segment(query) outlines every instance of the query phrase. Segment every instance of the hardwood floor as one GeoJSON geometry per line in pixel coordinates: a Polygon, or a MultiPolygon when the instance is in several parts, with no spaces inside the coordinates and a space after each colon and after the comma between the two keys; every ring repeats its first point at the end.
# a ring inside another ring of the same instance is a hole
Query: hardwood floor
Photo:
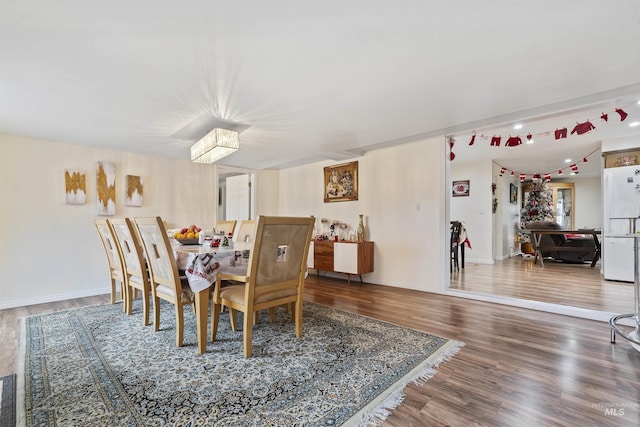
{"type": "MultiPolygon", "coordinates": [[[[405,401],[384,421],[383,426],[540,426],[544,425],[623,426],[640,425],[640,354],[621,338],[615,346],[609,342],[610,332],[607,323],[582,319],[478,301],[385,286],[354,283],[347,287],[346,281],[309,275],[305,290],[306,300],[377,318],[466,343],[465,347],[451,360],[441,364],[436,375],[424,384],[407,386],[405,401]]],[[[0,310],[0,328],[2,332],[0,376],[17,371],[17,357],[18,317],[38,313],[98,303],[108,303],[109,296],[100,296],[20,308],[0,310]]]]}
{"type": "Polygon", "coordinates": [[[503,261],[497,261],[494,265],[468,263],[457,273],[453,273],[450,282],[451,289],[537,301],[583,308],[619,314],[634,312],[634,292],[632,283],[609,281],[602,279],[599,262],[593,269],[589,264],[568,264],[546,260],[543,268],[538,264],[533,264],[533,258],[516,256],[503,261]]]}

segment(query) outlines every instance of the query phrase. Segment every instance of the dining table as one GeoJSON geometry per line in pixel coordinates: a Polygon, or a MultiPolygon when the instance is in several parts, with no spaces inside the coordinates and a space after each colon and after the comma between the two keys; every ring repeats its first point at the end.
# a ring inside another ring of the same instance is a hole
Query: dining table
{"type": "Polygon", "coordinates": [[[211,247],[208,240],[203,244],[185,245],[173,240],[172,245],[178,269],[185,272],[189,285],[195,296],[195,308],[198,352],[202,354],[206,351],[207,341],[207,324],[209,308],[209,296],[211,286],[215,286],[216,278],[219,272],[237,275],[246,275],[250,252],[254,243],[248,242],[233,242],[231,246],[211,247]]]}

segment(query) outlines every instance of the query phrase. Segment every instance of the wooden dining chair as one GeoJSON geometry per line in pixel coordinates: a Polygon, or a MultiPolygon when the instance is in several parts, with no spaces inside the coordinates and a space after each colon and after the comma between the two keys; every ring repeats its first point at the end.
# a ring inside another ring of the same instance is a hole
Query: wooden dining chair
{"type": "Polygon", "coordinates": [[[112,219],[108,220],[115,234],[116,241],[119,247],[124,265],[125,277],[125,281],[127,288],[125,304],[126,308],[125,312],[130,315],[132,310],[132,302],[136,297],[138,290],[141,291],[143,304],[143,326],[149,325],[150,298],[151,288],[149,277],[144,256],[144,251],[133,222],[128,218],[121,219],[112,219]]]}
{"type": "Polygon", "coordinates": [[[303,293],[307,256],[313,229],[314,218],[310,217],[294,217],[260,216],[257,223],[255,243],[250,255],[247,276],[242,276],[219,273],[216,279],[216,284],[213,295],[213,311],[211,325],[211,339],[215,340],[219,319],[221,304],[230,308],[230,316],[235,331],[235,310],[243,311],[244,315],[243,327],[244,357],[252,356],[252,332],[254,313],[263,309],[294,303],[294,315],[297,338],[302,336],[303,293]],[[221,287],[224,280],[243,282],[243,284],[221,287]]]}
{"type": "Polygon", "coordinates": [[[149,269],[150,281],[154,312],[154,330],[158,332],[160,323],[160,299],[164,300],[174,305],[176,320],[176,346],[181,347],[183,343],[184,329],[184,306],[194,304],[194,296],[186,279],[181,279],[179,275],[174,254],[161,217],[148,217],[146,218],[133,218],[141,240],[149,269]]]}
{"type": "Polygon", "coordinates": [[[255,238],[256,224],[256,220],[242,220],[238,228],[238,232],[233,234],[234,240],[238,242],[253,242],[255,238]]]}
{"type": "Polygon", "coordinates": [[[461,226],[462,226],[460,221],[451,221],[450,226],[450,273],[453,273],[454,268],[456,272],[460,270],[459,263],[460,238],[461,230],[461,226]]]}
{"type": "Polygon", "coordinates": [[[227,236],[230,232],[233,236],[237,222],[237,220],[227,220],[225,221],[218,221],[216,224],[214,229],[216,233],[223,232],[227,236]]]}
{"type": "MultiPolygon", "coordinates": [[[[111,304],[115,304],[117,299],[117,288],[116,284],[120,283],[120,298],[124,303],[126,300],[126,289],[124,267],[122,260],[122,256],[118,247],[114,233],[106,218],[99,218],[94,220],[95,225],[99,235],[107,257],[109,272],[109,276],[111,284],[111,304]]],[[[126,310],[125,304],[123,304],[123,310],[126,310]]]]}

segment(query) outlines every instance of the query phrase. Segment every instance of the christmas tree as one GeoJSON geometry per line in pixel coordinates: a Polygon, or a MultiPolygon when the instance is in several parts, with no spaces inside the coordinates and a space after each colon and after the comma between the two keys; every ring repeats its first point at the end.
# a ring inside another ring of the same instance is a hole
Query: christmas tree
{"type": "Polygon", "coordinates": [[[542,180],[538,182],[534,182],[529,193],[526,203],[521,212],[521,221],[525,224],[532,221],[553,221],[552,192],[547,185],[546,181],[542,180]]]}

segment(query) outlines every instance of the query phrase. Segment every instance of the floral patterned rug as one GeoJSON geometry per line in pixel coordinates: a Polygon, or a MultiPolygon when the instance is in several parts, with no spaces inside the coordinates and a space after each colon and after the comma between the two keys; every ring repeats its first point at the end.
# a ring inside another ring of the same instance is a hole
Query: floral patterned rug
{"type": "Polygon", "coordinates": [[[190,308],[185,310],[185,345],[180,348],[175,347],[175,317],[172,305],[161,305],[161,331],[142,326],[139,299],[131,316],[123,315],[120,305],[100,305],[23,318],[20,373],[18,377],[18,424],[32,426],[312,426],[367,425],[382,419],[402,401],[404,387],[412,381],[425,381],[435,374],[437,365],[453,356],[464,344],[374,319],[311,303],[304,305],[304,336],[297,340],[289,312],[278,309],[275,323],[269,323],[267,311],[262,312],[253,332],[253,358],[243,358],[242,332],[231,331],[227,312],[222,314],[217,341],[208,343],[206,354],[197,354],[194,313],[190,308]]]}

